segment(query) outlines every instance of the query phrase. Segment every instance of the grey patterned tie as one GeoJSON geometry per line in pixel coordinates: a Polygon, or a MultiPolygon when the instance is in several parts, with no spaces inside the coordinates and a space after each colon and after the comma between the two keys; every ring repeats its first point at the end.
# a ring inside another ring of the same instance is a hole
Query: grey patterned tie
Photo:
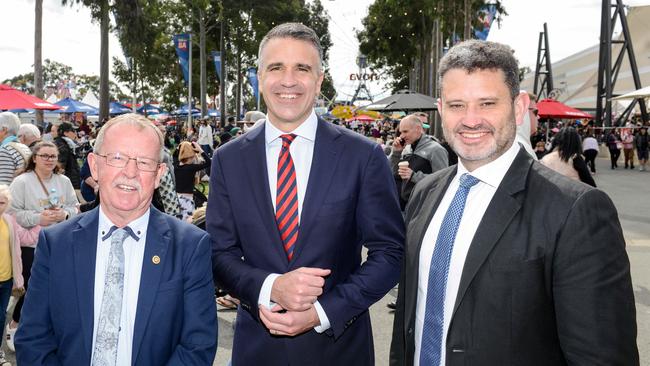
{"type": "Polygon", "coordinates": [[[96,337],[92,363],[93,366],[112,366],[116,365],[121,313],[123,297],[124,277],[124,256],[123,243],[129,233],[130,228],[123,229],[112,227],[109,233],[112,232],[111,239],[111,245],[107,268],[106,268],[104,289],[96,337]]]}

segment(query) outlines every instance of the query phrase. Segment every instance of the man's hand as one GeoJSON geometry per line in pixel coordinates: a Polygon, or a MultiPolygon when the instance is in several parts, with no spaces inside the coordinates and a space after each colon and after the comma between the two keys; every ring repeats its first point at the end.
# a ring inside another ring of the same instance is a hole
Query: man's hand
{"type": "Polygon", "coordinates": [[[393,140],[392,147],[394,152],[399,152],[403,151],[404,148],[403,139],[399,137],[397,137],[393,140]]]}
{"type": "Polygon", "coordinates": [[[398,169],[398,175],[404,180],[410,180],[411,177],[414,171],[407,166],[399,166],[398,169]]]}
{"type": "Polygon", "coordinates": [[[282,275],[275,280],[271,292],[271,300],[287,311],[307,311],[323,292],[323,288],[325,281],[323,277],[329,275],[331,271],[328,269],[302,267],[282,275]]]}
{"type": "Polygon", "coordinates": [[[281,313],[282,308],[276,304],[272,309],[267,309],[264,305],[259,305],[259,316],[263,323],[269,330],[272,335],[285,336],[295,336],[306,332],[321,324],[317,312],[314,306],[310,306],[306,311],[289,311],[281,313]]]}

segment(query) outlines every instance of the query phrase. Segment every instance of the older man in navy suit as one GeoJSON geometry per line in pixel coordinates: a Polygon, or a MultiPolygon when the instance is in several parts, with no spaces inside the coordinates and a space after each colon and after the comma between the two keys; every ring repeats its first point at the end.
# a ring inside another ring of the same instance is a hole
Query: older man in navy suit
{"type": "Polygon", "coordinates": [[[210,241],[207,234],[199,229],[160,212],[151,206],[152,195],[166,167],[161,161],[163,141],[160,131],[144,117],[128,113],[109,121],[101,130],[89,159],[92,175],[99,183],[100,206],[92,211],[42,231],[37,246],[30,284],[16,338],[17,361],[21,365],[212,365],[216,350],[217,335],[216,312],[210,261],[210,241]]]}
{"type": "Polygon", "coordinates": [[[294,22],[277,26],[267,34],[260,45],[259,60],[260,85],[268,110],[266,122],[242,137],[219,148],[213,159],[207,215],[207,229],[213,240],[213,264],[216,281],[241,300],[233,348],[233,365],[374,365],[374,353],[368,308],[390,290],[397,281],[403,248],[404,228],[389,164],[380,146],[363,137],[325,122],[314,114],[313,103],[323,81],[322,52],[318,36],[308,27],[294,22]],[[367,260],[362,263],[361,246],[368,248],[367,260]]]}

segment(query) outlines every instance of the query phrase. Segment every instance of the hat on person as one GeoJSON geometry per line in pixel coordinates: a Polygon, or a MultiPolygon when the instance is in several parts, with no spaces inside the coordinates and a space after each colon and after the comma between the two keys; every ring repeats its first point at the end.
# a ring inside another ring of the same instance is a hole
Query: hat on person
{"type": "Polygon", "coordinates": [[[187,141],[182,141],[179,147],[179,154],[178,158],[180,162],[186,159],[190,159],[195,157],[199,152],[193,145],[193,144],[187,141]]]}
{"type": "Polygon", "coordinates": [[[234,136],[242,129],[238,127],[235,127],[231,129],[230,132],[231,135],[234,136]]]}

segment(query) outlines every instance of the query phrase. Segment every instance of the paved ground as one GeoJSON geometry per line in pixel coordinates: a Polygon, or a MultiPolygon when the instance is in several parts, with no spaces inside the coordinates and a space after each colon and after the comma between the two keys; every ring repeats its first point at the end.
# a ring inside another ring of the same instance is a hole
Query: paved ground
{"type": "MultiPolygon", "coordinates": [[[[650,172],[631,171],[620,168],[614,171],[609,169],[609,162],[607,156],[597,159],[597,173],[595,177],[598,186],[610,195],[619,211],[619,217],[625,234],[631,265],[637,311],[638,335],[638,342],[641,359],[641,365],[650,365],[650,172]]],[[[393,316],[386,306],[388,302],[394,300],[397,293],[393,290],[371,308],[375,346],[376,364],[379,366],[388,365],[388,357],[392,328],[393,316]]],[[[219,347],[214,366],[226,366],[230,358],[233,336],[232,323],[236,313],[231,310],[224,310],[220,308],[218,313],[219,323],[219,347]]],[[[9,358],[13,359],[13,354],[9,353],[9,358]]]]}

